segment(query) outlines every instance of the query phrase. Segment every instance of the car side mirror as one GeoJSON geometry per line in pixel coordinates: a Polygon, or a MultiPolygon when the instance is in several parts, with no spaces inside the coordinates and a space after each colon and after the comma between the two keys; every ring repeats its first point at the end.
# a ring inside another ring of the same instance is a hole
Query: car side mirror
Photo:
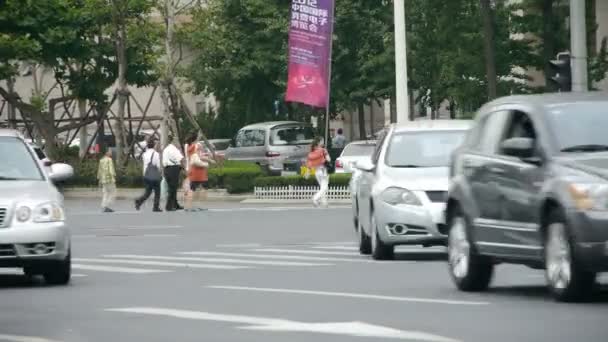
{"type": "Polygon", "coordinates": [[[44,167],[49,167],[53,165],[53,162],[47,158],[46,158],[42,160],[44,167]]]}
{"type": "Polygon", "coordinates": [[[69,165],[61,163],[57,163],[52,165],[51,166],[49,177],[51,181],[56,182],[60,182],[66,180],[71,177],[72,177],[74,173],[74,169],[69,165]]]}
{"type": "Polygon", "coordinates": [[[535,140],[530,138],[512,138],[506,140],[501,143],[500,147],[503,153],[506,155],[518,158],[523,160],[535,157],[535,140]]]}
{"type": "Polygon", "coordinates": [[[355,168],[367,172],[372,172],[375,170],[376,166],[377,165],[373,164],[371,160],[360,160],[355,163],[355,168]]]}

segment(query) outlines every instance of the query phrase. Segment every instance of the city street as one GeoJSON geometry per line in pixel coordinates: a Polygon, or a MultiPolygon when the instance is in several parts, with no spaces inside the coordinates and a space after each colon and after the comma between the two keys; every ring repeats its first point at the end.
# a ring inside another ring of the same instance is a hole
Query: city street
{"type": "Polygon", "coordinates": [[[72,228],[73,280],[68,287],[49,287],[40,279],[29,280],[15,271],[5,269],[0,277],[0,341],[40,342],[167,341],[228,341],[233,342],[256,341],[330,342],[395,340],[442,342],[456,341],[479,342],[545,341],[607,341],[608,294],[606,276],[602,280],[604,287],[591,304],[560,304],[553,301],[545,289],[544,272],[516,266],[499,266],[490,291],[479,294],[459,293],[450,281],[442,248],[399,247],[395,261],[377,262],[359,255],[356,249],[350,209],[348,205],[316,210],[305,206],[283,205],[268,206],[231,203],[209,203],[210,211],[191,213],[151,213],[149,206],[136,213],[128,200],[117,203],[115,214],[101,214],[96,200],[66,202],[68,219],[72,228]]]}

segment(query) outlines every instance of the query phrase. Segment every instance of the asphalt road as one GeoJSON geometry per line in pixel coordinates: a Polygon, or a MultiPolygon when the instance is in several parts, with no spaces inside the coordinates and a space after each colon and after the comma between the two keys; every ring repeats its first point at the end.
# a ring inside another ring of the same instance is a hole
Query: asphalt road
{"type": "Polygon", "coordinates": [[[69,221],[73,229],[74,279],[68,287],[49,287],[40,280],[29,280],[20,275],[0,274],[0,341],[34,342],[143,341],[231,341],[299,342],[318,341],[465,341],[469,342],[556,341],[608,341],[608,293],[605,289],[598,293],[593,304],[559,304],[552,301],[545,289],[542,272],[516,266],[499,266],[491,290],[480,294],[467,294],[456,291],[447,274],[444,250],[407,247],[398,251],[396,261],[374,262],[356,253],[349,209],[341,207],[322,210],[290,206],[260,206],[214,203],[209,211],[196,213],[166,213],[134,212],[129,202],[119,203],[117,214],[100,214],[95,201],[67,202],[69,221]]]}

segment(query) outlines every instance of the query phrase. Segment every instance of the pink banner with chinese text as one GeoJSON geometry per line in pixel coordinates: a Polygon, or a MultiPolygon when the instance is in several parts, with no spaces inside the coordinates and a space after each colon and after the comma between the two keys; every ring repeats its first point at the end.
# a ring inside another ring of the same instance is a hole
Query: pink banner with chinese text
{"type": "Polygon", "coordinates": [[[292,0],[289,40],[289,54],[288,77],[286,97],[285,101],[302,103],[317,107],[328,107],[330,93],[329,85],[331,65],[330,65],[332,44],[333,24],[334,0],[292,0]]]}

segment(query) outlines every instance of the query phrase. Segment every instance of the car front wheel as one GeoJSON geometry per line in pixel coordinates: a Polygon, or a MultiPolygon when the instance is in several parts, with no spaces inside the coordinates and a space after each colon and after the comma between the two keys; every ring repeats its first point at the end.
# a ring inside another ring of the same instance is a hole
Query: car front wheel
{"type": "Polygon", "coordinates": [[[487,289],[492,278],[494,265],[488,258],[477,254],[474,247],[471,243],[468,234],[468,222],[462,213],[458,212],[450,219],[450,226],[448,236],[448,262],[450,274],[455,284],[460,290],[469,292],[476,291],[482,291],[487,289]]]}
{"type": "Polygon", "coordinates": [[[372,212],[371,219],[371,225],[372,243],[371,241],[372,249],[372,255],[373,259],[378,260],[390,260],[394,259],[394,246],[386,244],[382,241],[379,235],[377,224],[374,214],[372,212]]]}
{"type": "Polygon", "coordinates": [[[592,272],[585,271],[575,259],[572,241],[565,220],[560,212],[554,212],[549,219],[545,241],[545,262],[546,276],[549,288],[553,295],[557,300],[566,302],[582,300],[587,298],[592,292],[595,284],[596,274],[592,272]]]}
{"type": "Polygon", "coordinates": [[[65,285],[70,282],[71,274],[71,253],[69,252],[65,259],[57,263],[51,267],[48,271],[43,274],[46,282],[52,285],[65,285]]]}

